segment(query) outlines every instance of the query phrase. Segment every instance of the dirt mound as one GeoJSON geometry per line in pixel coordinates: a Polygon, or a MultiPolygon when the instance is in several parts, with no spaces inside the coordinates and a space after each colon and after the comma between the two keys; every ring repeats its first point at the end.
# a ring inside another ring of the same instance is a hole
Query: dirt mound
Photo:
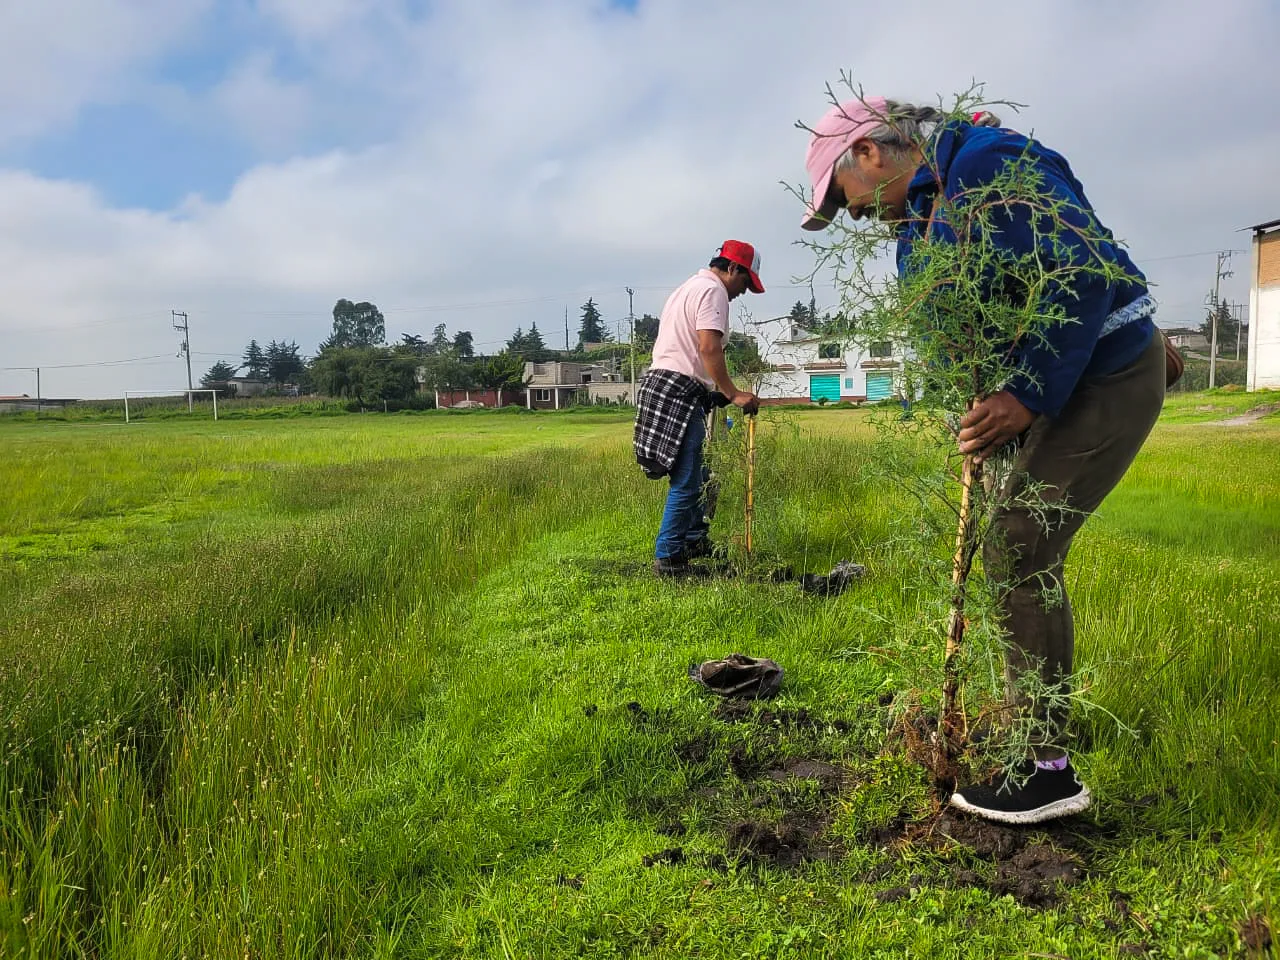
{"type": "Polygon", "coordinates": [[[837,859],[843,852],[838,845],[827,840],[823,836],[830,822],[825,816],[811,817],[789,814],[776,826],[753,820],[741,820],[731,825],[727,833],[726,844],[729,854],[749,862],[785,868],[795,868],[808,861],[837,859]]]}
{"type": "MultiPolygon", "coordinates": [[[[840,859],[847,853],[841,841],[829,836],[840,796],[856,788],[858,780],[838,759],[848,755],[849,737],[832,737],[852,731],[849,722],[821,717],[807,710],[770,707],[757,702],[724,700],[712,707],[712,719],[738,729],[715,726],[674,746],[681,763],[702,765],[703,783],[691,785],[685,798],[658,810],[661,836],[682,837],[685,832],[680,806],[691,802],[701,808],[700,817],[722,826],[727,859],[670,847],[644,858],[645,867],[698,864],[718,869],[729,862],[789,870],[814,862],[840,859]],[[715,758],[721,758],[732,778],[704,768],[715,758]]],[[[865,877],[868,884],[889,880],[902,866],[907,852],[931,851],[930,885],[980,887],[995,896],[1009,895],[1025,906],[1044,909],[1059,902],[1065,891],[1086,877],[1087,859],[1104,829],[1091,821],[1061,821],[1032,828],[1020,828],[991,823],[943,809],[942,813],[921,820],[915,812],[903,809],[887,823],[866,826],[855,841],[883,854],[885,861],[865,877]]],[[[878,901],[888,903],[908,897],[925,881],[915,874],[909,883],[876,892],[878,901]]],[[[640,727],[658,727],[662,721],[637,703],[625,705],[625,715],[640,727]]]]}
{"type": "Polygon", "coordinates": [[[1065,848],[1061,841],[1066,836],[1075,837],[1058,824],[1046,829],[1011,827],[944,812],[936,821],[904,825],[900,840],[928,847],[948,856],[947,869],[951,880],[959,885],[983,887],[996,896],[1011,895],[1026,907],[1051,907],[1060,901],[1063,890],[1081,881],[1086,876],[1086,867],[1080,852],[1065,848]],[[994,865],[994,874],[976,871],[964,865],[965,854],[994,865]]]}
{"type": "Polygon", "coordinates": [[[751,701],[725,700],[718,703],[711,713],[714,718],[727,723],[742,723],[749,722],[764,727],[774,727],[786,730],[802,730],[819,731],[829,729],[837,733],[848,733],[852,728],[847,721],[839,719],[827,720],[810,713],[805,707],[796,710],[761,708],[751,701]]]}
{"type": "Polygon", "coordinates": [[[1280,410],[1280,403],[1271,403],[1257,407],[1242,414],[1220,420],[1204,422],[1200,425],[1207,426],[1245,426],[1256,422],[1270,414],[1280,410]]]}
{"type": "Polygon", "coordinates": [[[1265,918],[1259,914],[1250,917],[1242,923],[1239,929],[1239,935],[1245,947],[1251,954],[1266,955],[1270,954],[1273,942],[1271,930],[1265,918]]]}

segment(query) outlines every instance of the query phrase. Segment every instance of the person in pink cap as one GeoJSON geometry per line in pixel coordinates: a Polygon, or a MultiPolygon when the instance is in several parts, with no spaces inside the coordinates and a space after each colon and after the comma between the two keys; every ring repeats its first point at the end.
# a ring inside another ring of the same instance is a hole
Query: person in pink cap
{"type": "Polygon", "coordinates": [[[738,389],[729,375],[725,359],[725,347],[729,334],[729,302],[747,291],[764,292],[759,276],[760,257],[751,244],[727,239],[707,266],[676,289],[668,298],[662,310],[650,369],[639,384],[634,435],[635,458],[650,479],[669,477],[670,485],[655,548],[654,571],[662,577],[683,577],[695,572],[688,561],[711,553],[704,492],[707,478],[702,459],[707,413],[713,403],[734,404],[754,416],[759,404],[755,394],[738,389]]]}
{"type": "Polygon", "coordinates": [[[806,161],[813,194],[801,225],[808,230],[824,229],[845,209],[854,221],[869,216],[894,225],[900,276],[916,268],[912,250],[927,235],[932,243],[955,243],[956,235],[938,212],[939,193],[959,204],[1002,176],[1012,163],[1035,171],[1037,189],[1068,229],[1051,230],[1023,203],[994,208],[985,243],[996,251],[989,297],[1015,287],[1000,278],[1001,263],[1034,260],[1071,278],[1045,287],[1044,298],[1070,322],[1054,324],[1033,341],[999,345],[1003,355],[1016,359],[1016,370],[1002,389],[981,398],[960,421],[959,450],[979,461],[1017,440],[1016,459],[984,546],[984,568],[998,587],[1009,645],[1006,660],[1007,697],[1012,710],[1036,720],[1045,737],[1013,775],[962,788],[950,798],[953,805],[986,818],[1007,823],[1032,823],[1080,812],[1091,804],[1090,793],[1076,775],[1065,750],[1066,696],[1053,709],[1027,699],[1018,680],[1037,670],[1044,685],[1062,690],[1073,670],[1074,624],[1062,570],[1075,533],[1121,479],[1144,442],[1161,409],[1166,383],[1164,343],[1153,325],[1155,306],[1142,273],[1098,219],[1064,156],[1006,127],[990,112],[964,117],[881,97],[865,97],[832,106],[813,128],[806,161]],[[1035,497],[1018,497],[1027,488],[1050,500],[1032,507],[1035,497]],[[1086,271],[1073,268],[1101,262],[1111,269],[1086,271]]]}

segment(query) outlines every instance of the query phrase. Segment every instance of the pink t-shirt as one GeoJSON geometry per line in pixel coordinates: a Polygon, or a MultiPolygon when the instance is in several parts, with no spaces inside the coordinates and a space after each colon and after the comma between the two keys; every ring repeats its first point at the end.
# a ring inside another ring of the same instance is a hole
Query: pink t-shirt
{"type": "Polygon", "coordinates": [[[679,287],[669,296],[661,312],[659,329],[653,349],[653,368],[676,371],[699,379],[709,387],[715,386],[707,373],[699,351],[697,330],[715,330],[727,337],[729,330],[729,298],[723,283],[710,269],[702,269],[679,287]]]}

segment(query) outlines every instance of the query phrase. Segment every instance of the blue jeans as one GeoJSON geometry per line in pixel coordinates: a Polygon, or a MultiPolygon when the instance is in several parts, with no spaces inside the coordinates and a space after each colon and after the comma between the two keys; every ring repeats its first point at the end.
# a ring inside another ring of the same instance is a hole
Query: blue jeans
{"type": "Polygon", "coordinates": [[[662,520],[656,543],[655,555],[659,559],[671,558],[681,553],[685,548],[708,535],[709,526],[705,514],[704,487],[709,475],[703,464],[703,448],[706,432],[706,418],[700,413],[695,415],[687,428],[669,476],[670,484],[662,520]]]}

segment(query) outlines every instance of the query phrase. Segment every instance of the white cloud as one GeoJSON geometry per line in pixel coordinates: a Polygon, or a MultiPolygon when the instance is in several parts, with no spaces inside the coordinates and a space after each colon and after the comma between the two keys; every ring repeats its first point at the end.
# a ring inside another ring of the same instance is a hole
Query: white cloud
{"type": "MultiPolygon", "coordinates": [[[[1013,124],[1035,132],[1068,156],[1103,217],[1144,258],[1244,244],[1234,228],[1280,214],[1280,187],[1270,173],[1280,147],[1279,85],[1265,65],[1277,16],[1259,2],[1187,3],[1024,5],[996,20],[985,3],[924,3],[909,17],[835,0],[793,6],[756,2],[650,0],[629,15],[586,0],[542,6],[510,0],[441,0],[426,20],[412,21],[405,3],[271,1],[261,14],[290,31],[310,73],[306,82],[280,79],[268,52],[247,49],[214,98],[230,126],[273,156],[305,131],[350,123],[361,112],[395,119],[378,143],[263,163],[245,171],[221,203],[192,197],[168,212],[110,209],[92,189],[15,173],[0,176],[0,252],[10,277],[0,315],[0,366],[171,354],[170,308],[188,311],[201,370],[220,352],[238,354],[249,337],[297,339],[308,351],[328,332],[328,312],[336,298],[371,299],[386,309],[389,332],[470,329],[483,345],[535,320],[554,343],[563,335],[562,311],[594,295],[609,319],[626,315],[625,285],[637,288],[636,310],[650,311],[727,236],[751,240],[762,249],[767,295],[748,301],[757,318],[778,314],[809,292],[786,286],[810,264],[798,241],[799,205],[777,183],[801,179],[805,137],[791,125],[824,111],[823,84],[850,66],[870,91],[928,99],[984,78],[991,93],[1032,104],[1013,124]]],[[[46,390],[72,394],[118,393],[126,385],[168,387],[186,380],[180,362],[46,373],[46,390]]],[[[1213,258],[1145,263],[1165,302],[1190,312],[1212,279],[1213,258]]],[[[0,372],[0,393],[31,388],[25,375],[0,372]]],[[[34,117],[52,117],[56,109],[35,97],[20,103],[34,117]]]]}
{"type": "Polygon", "coordinates": [[[128,89],[137,70],[185,35],[214,0],[15,0],[0,5],[0,146],[40,135],[69,123],[86,103],[112,102],[128,89]]]}
{"type": "Polygon", "coordinates": [[[305,84],[282,80],[275,72],[271,54],[259,50],[249,55],[235,66],[232,71],[209,95],[214,107],[224,115],[232,127],[265,153],[273,154],[296,145],[301,135],[312,123],[313,97],[305,84]]]}

